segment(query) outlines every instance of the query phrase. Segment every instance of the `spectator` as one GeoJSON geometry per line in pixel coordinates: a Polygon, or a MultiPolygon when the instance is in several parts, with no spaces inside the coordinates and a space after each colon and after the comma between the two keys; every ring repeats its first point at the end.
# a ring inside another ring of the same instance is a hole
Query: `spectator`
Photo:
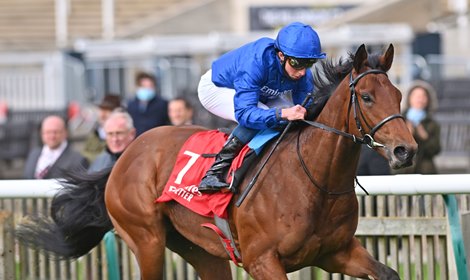
{"type": "Polygon", "coordinates": [[[6,102],[0,101],[0,124],[5,124],[7,122],[8,118],[8,107],[6,102]]]}
{"type": "Polygon", "coordinates": [[[134,140],[136,133],[131,116],[126,112],[114,110],[104,123],[104,129],[106,136],[106,149],[94,160],[89,169],[89,172],[99,171],[108,167],[112,167],[119,157],[131,142],[134,140]]]}
{"type": "Polygon", "coordinates": [[[192,125],[193,112],[193,108],[191,104],[190,104],[188,100],[182,97],[178,97],[171,100],[168,105],[168,114],[171,124],[175,126],[188,125],[192,125]]]}
{"type": "Polygon", "coordinates": [[[407,95],[404,114],[408,128],[412,133],[419,147],[415,162],[413,166],[397,171],[400,173],[433,174],[437,173],[433,158],[441,151],[440,140],[440,125],[433,119],[432,114],[437,106],[437,96],[435,91],[429,83],[422,81],[415,81],[412,85],[407,95]]]}
{"type": "MultiPolygon", "coordinates": [[[[89,173],[98,172],[104,169],[112,167],[120,156],[131,142],[133,141],[136,135],[136,131],[134,127],[132,117],[126,112],[119,109],[112,111],[102,126],[105,133],[105,148],[95,159],[88,170],[89,173]]],[[[114,241],[114,232],[111,230],[104,235],[104,239],[106,243],[116,245],[114,241]]],[[[102,262],[101,257],[99,257],[99,261],[102,262]]]]}
{"type": "Polygon", "coordinates": [[[67,140],[67,132],[65,122],[60,116],[52,115],[47,117],[42,121],[41,128],[41,139],[44,146],[32,150],[29,154],[25,165],[24,174],[25,179],[39,179],[62,178],[62,170],[69,170],[89,167],[88,166],[88,161],[70,146],[67,140]]]}
{"type": "Polygon", "coordinates": [[[390,167],[387,160],[379,154],[374,150],[369,148],[362,144],[361,151],[357,171],[357,175],[367,176],[374,175],[390,175],[391,173],[390,167]]]}
{"type": "Polygon", "coordinates": [[[85,141],[84,148],[82,154],[90,161],[88,162],[93,162],[97,155],[101,153],[105,148],[105,133],[103,128],[103,124],[114,109],[121,107],[121,99],[118,95],[110,94],[106,94],[100,104],[98,104],[98,120],[92,133],[89,134],[85,141]]]}
{"type": "Polygon", "coordinates": [[[137,89],[135,97],[128,102],[127,110],[133,119],[137,134],[137,136],[150,129],[155,127],[169,124],[168,113],[168,102],[160,97],[156,95],[156,80],[153,75],[146,73],[139,73],[136,78],[136,83],[137,89]]]}

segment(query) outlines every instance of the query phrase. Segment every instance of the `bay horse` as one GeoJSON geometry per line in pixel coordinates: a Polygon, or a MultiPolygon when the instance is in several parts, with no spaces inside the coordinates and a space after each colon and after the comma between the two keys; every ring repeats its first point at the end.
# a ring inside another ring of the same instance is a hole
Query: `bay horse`
{"type": "MultiPolygon", "coordinates": [[[[394,51],[393,44],[382,54],[369,54],[362,44],[355,53],[335,64],[331,60],[323,63],[323,75],[316,74],[317,94],[328,93],[330,98],[314,122],[298,127],[287,134],[260,175],[254,188],[240,207],[233,206],[240,194],[235,194],[228,210],[230,226],[245,269],[253,278],[258,280],[287,279],[286,273],[308,266],[316,266],[333,273],[340,273],[360,278],[379,279],[400,279],[396,272],[373,258],[354,236],[358,222],[358,203],[354,187],[354,179],[360,151],[360,143],[366,143],[387,158],[392,169],[410,165],[418,147],[400,114],[401,93],[389,80],[386,73],[392,65],[394,51]]],[[[194,213],[175,202],[154,203],[155,198],[160,196],[172,170],[178,151],[190,136],[205,128],[191,127],[160,127],[143,134],[130,145],[111,170],[92,175],[70,175],[63,191],[54,199],[51,210],[52,220],[24,226],[18,230],[19,238],[65,257],[77,257],[86,253],[99,243],[105,232],[114,227],[136,256],[143,280],[163,279],[165,246],[179,254],[192,265],[202,279],[232,279],[227,254],[217,235],[200,225],[213,220],[194,213]]],[[[251,168],[240,185],[242,192],[258,168],[251,168]]]]}

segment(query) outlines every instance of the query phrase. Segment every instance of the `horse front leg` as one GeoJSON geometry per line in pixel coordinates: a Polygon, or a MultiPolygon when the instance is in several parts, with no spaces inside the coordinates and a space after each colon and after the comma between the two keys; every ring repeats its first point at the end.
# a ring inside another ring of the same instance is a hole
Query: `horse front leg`
{"type": "Polygon", "coordinates": [[[349,246],[343,250],[323,258],[318,266],[329,272],[336,273],[340,273],[355,277],[366,279],[383,280],[399,280],[400,278],[396,271],[381,263],[374,259],[360,243],[356,238],[353,238],[349,246]]]}
{"type": "Polygon", "coordinates": [[[248,273],[256,280],[265,280],[280,279],[278,280],[288,279],[286,273],[285,269],[280,261],[277,253],[273,251],[270,251],[260,255],[252,256],[247,251],[243,256],[243,264],[248,273]]]}

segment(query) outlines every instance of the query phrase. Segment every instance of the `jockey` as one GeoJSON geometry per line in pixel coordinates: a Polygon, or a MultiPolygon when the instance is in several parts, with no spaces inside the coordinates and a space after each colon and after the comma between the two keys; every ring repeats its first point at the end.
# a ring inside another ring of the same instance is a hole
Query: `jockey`
{"type": "Polygon", "coordinates": [[[321,52],[321,44],[318,35],[310,26],[298,22],[294,22],[282,28],[279,32],[276,39],[262,38],[231,51],[223,55],[213,62],[211,69],[202,76],[198,88],[198,94],[201,104],[210,112],[225,119],[238,122],[238,126],[234,130],[221,150],[217,155],[215,161],[202,180],[199,186],[199,192],[213,192],[229,187],[226,177],[232,162],[239,152],[260,130],[279,126],[288,121],[304,119],[307,110],[300,105],[307,95],[313,91],[313,77],[310,69],[317,60],[326,58],[326,54],[321,52]]]}

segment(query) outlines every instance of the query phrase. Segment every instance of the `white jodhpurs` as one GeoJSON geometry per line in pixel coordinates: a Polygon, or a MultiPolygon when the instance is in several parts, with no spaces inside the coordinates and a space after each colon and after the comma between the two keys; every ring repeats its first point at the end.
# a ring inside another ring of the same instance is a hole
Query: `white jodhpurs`
{"type": "Polygon", "coordinates": [[[208,70],[201,78],[198,87],[198,97],[203,107],[213,114],[228,120],[236,121],[234,113],[234,100],[235,90],[230,88],[218,87],[212,82],[212,70],[208,70]]]}
{"type": "MultiPolygon", "coordinates": [[[[233,89],[222,87],[217,87],[212,81],[212,70],[208,70],[201,78],[198,87],[198,96],[201,103],[207,110],[213,114],[223,118],[227,120],[231,120],[236,122],[234,111],[234,100],[235,90],[233,89]]],[[[258,101],[258,108],[269,109],[270,107],[258,101]]]]}

